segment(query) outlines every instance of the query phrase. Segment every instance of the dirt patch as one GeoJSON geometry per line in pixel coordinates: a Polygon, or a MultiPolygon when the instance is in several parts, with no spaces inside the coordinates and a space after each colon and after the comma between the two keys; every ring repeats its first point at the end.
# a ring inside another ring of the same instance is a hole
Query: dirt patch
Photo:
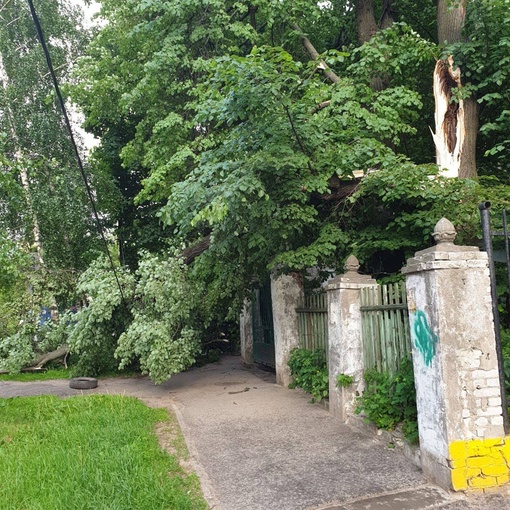
{"type": "Polygon", "coordinates": [[[188,475],[192,474],[194,471],[192,464],[189,458],[189,453],[180,427],[176,417],[171,413],[169,411],[169,419],[167,422],[157,423],[155,430],[155,434],[157,435],[160,446],[172,456],[176,458],[184,472],[188,475]]]}

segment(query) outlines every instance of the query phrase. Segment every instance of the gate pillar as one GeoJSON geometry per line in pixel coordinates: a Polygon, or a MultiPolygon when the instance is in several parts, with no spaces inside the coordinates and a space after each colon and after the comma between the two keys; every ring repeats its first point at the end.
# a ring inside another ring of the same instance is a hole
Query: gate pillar
{"type": "Polygon", "coordinates": [[[243,309],[240,315],[240,339],[241,357],[244,363],[249,366],[253,364],[253,335],[252,312],[252,303],[247,299],[245,299],[243,309]]]}
{"type": "Polygon", "coordinates": [[[292,348],[299,347],[298,317],[296,310],[303,303],[304,295],[302,276],[298,273],[291,273],[287,275],[271,276],[271,287],[272,307],[274,328],[276,383],[286,387],[292,382],[292,378],[288,362],[292,348]]]}
{"type": "Polygon", "coordinates": [[[377,286],[376,281],[369,276],[358,274],[359,262],[352,254],[347,260],[344,268],[346,272],[329,281],[327,287],[329,354],[328,358],[329,370],[329,405],[330,413],[345,422],[354,416],[355,401],[356,397],[361,395],[364,387],[363,370],[363,351],[361,325],[360,296],[360,288],[377,286]],[[353,383],[345,387],[337,387],[336,381],[339,374],[343,374],[353,377],[353,383]]]}
{"type": "Polygon", "coordinates": [[[409,306],[422,467],[425,474],[441,486],[457,490],[471,490],[502,485],[508,481],[509,475],[507,464],[510,460],[510,438],[505,437],[502,399],[495,339],[489,271],[487,254],[474,247],[463,247],[452,244],[456,234],[453,224],[444,218],[436,225],[434,235],[437,245],[417,253],[402,271],[406,276],[407,297],[409,306]]]}

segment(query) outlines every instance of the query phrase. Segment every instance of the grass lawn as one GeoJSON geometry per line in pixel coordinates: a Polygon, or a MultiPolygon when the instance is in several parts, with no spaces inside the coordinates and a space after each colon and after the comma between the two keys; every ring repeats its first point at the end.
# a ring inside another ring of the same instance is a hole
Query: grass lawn
{"type": "Polygon", "coordinates": [[[15,374],[0,374],[0,381],[13,381],[26,382],[39,381],[59,379],[70,379],[71,377],[69,369],[53,369],[19,373],[15,374]]]}
{"type": "MultiPolygon", "coordinates": [[[[71,369],[60,368],[54,369],[42,370],[12,374],[0,374],[0,381],[12,381],[25,382],[42,381],[60,379],[69,379],[73,377],[71,369]]],[[[116,371],[109,373],[103,374],[99,377],[137,377],[141,375],[139,372],[135,372],[131,370],[124,370],[120,371],[116,371]]]]}
{"type": "Polygon", "coordinates": [[[185,458],[187,454],[180,429],[175,418],[162,409],[151,409],[136,399],[129,397],[102,395],[91,395],[62,399],[50,396],[0,399],[0,510],[168,510],[207,509],[196,475],[186,473],[179,463],[179,458],[185,458]],[[154,432],[157,424],[159,429],[166,430],[165,442],[171,447],[172,456],[162,449],[154,432]]]}

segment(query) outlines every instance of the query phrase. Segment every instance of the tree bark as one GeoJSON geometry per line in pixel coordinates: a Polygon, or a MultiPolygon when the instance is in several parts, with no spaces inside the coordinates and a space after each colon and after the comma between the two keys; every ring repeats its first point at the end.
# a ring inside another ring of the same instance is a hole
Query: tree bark
{"type": "Polygon", "coordinates": [[[356,0],[356,21],[358,36],[358,43],[361,45],[369,41],[379,28],[376,22],[374,13],[373,0],[356,0]]]}
{"type": "Polygon", "coordinates": [[[339,83],[340,79],[329,67],[324,60],[320,59],[320,55],[315,48],[308,38],[304,34],[300,27],[296,23],[292,23],[292,28],[301,34],[300,37],[303,44],[305,48],[309,54],[312,60],[318,61],[318,68],[322,70],[327,77],[335,84],[339,83]]]}
{"type": "MultiPolygon", "coordinates": [[[[65,358],[69,352],[69,345],[64,345],[53,351],[43,354],[39,356],[29,365],[21,370],[22,372],[42,370],[45,364],[53,360],[61,358],[65,358]]],[[[0,374],[4,374],[9,373],[7,370],[1,370],[0,374]]]]}
{"type": "Polygon", "coordinates": [[[383,9],[379,25],[383,30],[390,27],[397,19],[396,13],[393,9],[392,5],[391,0],[383,0],[383,9]]]}
{"type": "MultiPolygon", "coordinates": [[[[448,177],[473,178],[477,176],[476,163],[476,144],[478,128],[478,109],[475,96],[471,96],[462,100],[451,101],[455,91],[459,92],[462,87],[462,70],[456,67],[451,55],[447,59],[438,62],[434,71],[434,95],[436,104],[435,129],[433,136],[436,147],[436,161],[442,174],[448,177]]],[[[466,0],[461,0],[456,5],[449,0],[438,0],[437,14],[438,38],[440,44],[444,45],[461,42],[466,13],[466,0]]]]}

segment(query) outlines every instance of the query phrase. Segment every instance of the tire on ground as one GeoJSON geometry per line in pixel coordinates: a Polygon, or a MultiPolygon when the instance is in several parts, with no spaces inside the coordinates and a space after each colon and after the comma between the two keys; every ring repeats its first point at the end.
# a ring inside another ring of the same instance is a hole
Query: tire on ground
{"type": "Polygon", "coordinates": [[[98,381],[96,378],[86,377],[79,377],[75,378],[72,378],[69,383],[70,388],[77,389],[92,389],[98,387],[98,381]]]}

